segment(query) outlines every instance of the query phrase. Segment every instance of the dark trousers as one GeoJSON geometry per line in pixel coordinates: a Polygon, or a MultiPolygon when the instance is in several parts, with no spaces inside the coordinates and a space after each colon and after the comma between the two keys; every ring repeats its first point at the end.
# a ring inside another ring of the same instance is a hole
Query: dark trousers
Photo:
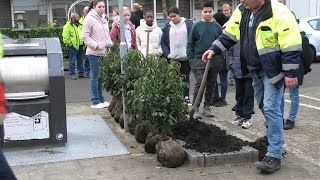
{"type": "Polygon", "coordinates": [[[225,99],[226,97],[228,86],[228,80],[227,78],[228,72],[227,70],[223,70],[219,72],[219,75],[221,87],[221,95],[220,97],[219,92],[218,83],[215,83],[215,90],[214,94],[213,101],[216,101],[220,99],[218,98],[225,99]]]}
{"type": "Polygon", "coordinates": [[[252,79],[250,78],[235,78],[236,88],[236,98],[237,104],[236,115],[246,119],[250,119],[251,118],[254,106],[254,90],[252,84],[252,79]]]}
{"type": "Polygon", "coordinates": [[[184,97],[187,97],[185,96],[189,97],[189,93],[190,81],[189,79],[191,67],[190,66],[189,61],[178,61],[178,64],[179,62],[181,66],[180,67],[180,74],[183,75],[183,81],[189,85],[185,88],[184,93],[184,97]]]}
{"type": "Polygon", "coordinates": [[[79,50],[77,50],[73,47],[72,46],[68,47],[69,57],[69,74],[70,76],[74,76],[76,74],[75,71],[77,65],[77,68],[79,75],[83,75],[84,71],[84,67],[83,64],[85,56],[84,54],[83,45],[79,46],[79,50]]]}
{"type": "MultiPolygon", "coordinates": [[[[221,68],[221,63],[213,62],[211,62],[211,64],[210,68],[208,72],[207,81],[205,87],[205,97],[204,106],[210,106],[212,103],[213,94],[215,91],[215,83],[217,83],[217,76],[221,68]]],[[[193,104],[195,101],[200,88],[205,69],[203,69],[191,68],[192,71],[196,80],[193,96],[193,104]]],[[[201,97],[199,105],[201,104],[202,99],[201,97]]]]}
{"type": "Polygon", "coordinates": [[[13,173],[4,156],[2,152],[0,150],[0,180],[16,180],[16,179],[13,173]]]}

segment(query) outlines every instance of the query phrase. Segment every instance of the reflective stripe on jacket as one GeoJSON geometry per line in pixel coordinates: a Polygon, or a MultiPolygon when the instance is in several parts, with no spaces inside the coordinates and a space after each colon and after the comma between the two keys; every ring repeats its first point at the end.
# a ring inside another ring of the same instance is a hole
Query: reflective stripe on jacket
{"type": "Polygon", "coordinates": [[[69,21],[64,25],[62,34],[63,40],[63,41],[66,45],[67,46],[71,46],[75,48],[77,50],[79,50],[79,46],[84,44],[81,38],[82,30],[82,25],[80,22],[78,26],[77,26],[73,24],[69,21]]]}
{"type": "MultiPolygon", "coordinates": [[[[262,10],[261,21],[257,27],[255,39],[260,61],[263,69],[273,84],[280,83],[284,76],[289,77],[296,77],[300,61],[301,45],[302,43],[299,28],[294,16],[288,8],[275,0],[266,0],[262,10]]],[[[229,21],[227,22],[225,30],[221,36],[215,41],[210,49],[219,54],[232,46],[239,41],[240,41],[242,29],[242,24],[247,22],[241,22],[244,13],[250,13],[250,10],[246,9],[241,3],[234,12],[229,21]]],[[[243,75],[247,75],[248,71],[245,66],[245,61],[241,55],[242,70],[243,75]]]]}

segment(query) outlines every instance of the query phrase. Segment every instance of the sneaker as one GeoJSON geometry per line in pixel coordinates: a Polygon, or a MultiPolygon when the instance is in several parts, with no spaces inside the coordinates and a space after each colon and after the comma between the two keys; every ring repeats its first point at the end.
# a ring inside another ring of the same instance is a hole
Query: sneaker
{"type": "Polygon", "coordinates": [[[103,104],[107,107],[111,104],[106,101],[105,101],[101,104],[103,104]]]}
{"type": "Polygon", "coordinates": [[[100,104],[92,105],[91,104],[91,108],[100,109],[108,107],[103,103],[98,103],[100,104]]]}
{"type": "Polygon", "coordinates": [[[232,107],[232,111],[236,111],[237,109],[237,104],[236,104],[232,107]]]}
{"type": "Polygon", "coordinates": [[[70,78],[72,80],[76,80],[78,78],[74,75],[71,75],[70,78]]]}
{"type": "Polygon", "coordinates": [[[204,106],[202,115],[206,117],[214,117],[214,114],[211,112],[210,107],[211,106],[204,106]]]}
{"type": "Polygon", "coordinates": [[[212,100],[211,104],[209,105],[214,106],[216,106],[214,105],[220,101],[220,97],[214,97],[212,100]]]}
{"type": "Polygon", "coordinates": [[[263,160],[255,163],[256,164],[256,168],[261,171],[261,172],[270,174],[275,172],[276,170],[280,169],[281,165],[281,160],[273,157],[265,156],[263,160]]]}
{"type": "Polygon", "coordinates": [[[247,129],[251,127],[252,125],[252,119],[244,119],[241,126],[243,129],[247,129]]]}
{"type": "Polygon", "coordinates": [[[199,114],[199,110],[198,110],[194,113],[193,118],[196,119],[202,119],[202,117],[200,113],[199,114]]]}
{"type": "Polygon", "coordinates": [[[225,99],[220,99],[220,101],[218,101],[215,105],[215,107],[220,107],[227,106],[227,103],[225,99]]]}
{"type": "Polygon", "coordinates": [[[240,117],[240,116],[236,116],[238,117],[231,123],[236,125],[238,126],[241,126],[243,122],[243,118],[240,117]]]}
{"type": "Polygon", "coordinates": [[[192,104],[188,96],[185,96],[185,102],[186,102],[188,106],[192,106],[192,104]]]}
{"type": "Polygon", "coordinates": [[[294,128],[295,126],[295,122],[288,119],[287,119],[284,125],[283,126],[284,131],[285,130],[289,130],[294,128]]]}
{"type": "Polygon", "coordinates": [[[84,75],[83,74],[79,74],[79,78],[84,78],[84,75]]]}

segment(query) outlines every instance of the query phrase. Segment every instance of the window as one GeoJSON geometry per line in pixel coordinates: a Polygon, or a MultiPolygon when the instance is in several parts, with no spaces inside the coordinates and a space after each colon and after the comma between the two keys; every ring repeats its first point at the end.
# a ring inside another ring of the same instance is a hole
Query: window
{"type": "Polygon", "coordinates": [[[309,25],[315,30],[320,31],[320,19],[316,19],[308,21],[309,25]]]}
{"type": "MultiPolygon", "coordinates": [[[[67,14],[70,7],[75,1],[76,0],[53,0],[52,5],[52,15],[53,23],[58,26],[62,26],[66,23],[67,19],[67,14]]],[[[83,2],[76,4],[70,12],[72,13],[75,12],[81,17],[83,13],[83,8],[89,3],[87,2],[83,2]]]]}
{"type": "Polygon", "coordinates": [[[24,18],[26,21],[25,23],[26,27],[39,26],[47,24],[47,1],[45,0],[13,0],[12,3],[13,12],[18,11],[25,11],[24,18]]]}

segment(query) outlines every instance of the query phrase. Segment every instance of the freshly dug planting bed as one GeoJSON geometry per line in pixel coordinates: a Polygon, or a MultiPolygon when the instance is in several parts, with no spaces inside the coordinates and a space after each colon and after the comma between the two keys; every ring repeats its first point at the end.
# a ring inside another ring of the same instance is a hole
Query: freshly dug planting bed
{"type": "Polygon", "coordinates": [[[184,140],[186,143],[184,147],[188,149],[196,150],[197,152],[204,153],[225,153],[239,151],[241,150],[243,146],[248,145],[248,142],[244,142],[244,141],[233,136],[226,134],[226,131],[222,130],[218,126],[208,124],[197,120],[193,120],[191,121],[184,121],[178,124],[173,131],[174,138],[184,140]]]}

